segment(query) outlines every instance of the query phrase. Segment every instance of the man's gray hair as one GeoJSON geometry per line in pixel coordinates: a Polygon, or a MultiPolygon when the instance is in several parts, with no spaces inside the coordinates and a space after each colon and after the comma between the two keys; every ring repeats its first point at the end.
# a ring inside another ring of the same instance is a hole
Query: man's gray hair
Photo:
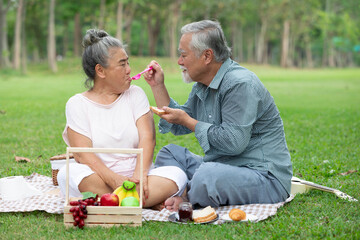
{"type": "Polygon", "coordinates": [[[182,35],[188,33],[192,33],[192,39],[190,43],[190,47],[195,53],[197,57],[200,57],[204,50],[208,49],[212,49],[214,53],[215,59],[218,62],[223,62],[231,56],[231,50],[228,46],[222,29],[220,23],[216,21],[206,20],[202,20],[204,21],[194,22],[186,25],[182,27],[181,32],[182,35]]]}
{"type": "Polygon", "coordinates": [[[83,69],[87,76],[88,77],[85,82],[85,87],[91,89],[93,85],[93,82],[95,78],[95,65],[99,64],[104,67],[108,67],[109,49],[112,48],[124,48],[124,46],[119,39],[117,39],[111,36],[106,32],[102,30],[91,29],[86,32],[86,34],[83,39],[82,46],[84,47],[84,51],[82,57],[82,63],[83,69]]]}

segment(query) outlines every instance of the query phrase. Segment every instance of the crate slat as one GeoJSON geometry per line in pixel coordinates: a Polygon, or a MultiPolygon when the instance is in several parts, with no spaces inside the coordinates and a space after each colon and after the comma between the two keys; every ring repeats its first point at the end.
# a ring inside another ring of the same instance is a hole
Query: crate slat
{"type": "MultiPolygon", "coordinates": [[[[104,214],[99,214],[95,215],[89,215],[85,220],[84,218],[85,224],[99,224],[97,223],[103,224],[107,223],[116,224],[122,224],[137,223],[141,223],[142,219],[142,215],[126,214],[124,215],[120,214],[112,215],[104,214]]],[[[64,222],[66,223],[70,223],[72,224],[74,222],[72,214],[64,214],[64,222]]]]}
{"type": "MultiPolygon", "coordinates": [[[[108,228],[115,226],[125,226],[138,227],[140,226],[141,228],[142,224],[141,223],[123,224],[112,224],[106,223],[108,224],[89,224],[85,226],[88,227],[99,227],[97,226],[108,228]]],[[[72,223],[64,223],[65,227],[67,228],[74,227],[72,223]]]]}
{"type": "MultiPolygon", "coordinates": [[[[98,206],[87,206],[88,215],[89,214],[110,214],[108,215],[117,214],[140,214],[142,213],[142,209],[138,207],[122,207],[98,206]]],[[[66,206],[64,209],[64,213],[70,213],[70,208],[73,206],[66,206]]]]}

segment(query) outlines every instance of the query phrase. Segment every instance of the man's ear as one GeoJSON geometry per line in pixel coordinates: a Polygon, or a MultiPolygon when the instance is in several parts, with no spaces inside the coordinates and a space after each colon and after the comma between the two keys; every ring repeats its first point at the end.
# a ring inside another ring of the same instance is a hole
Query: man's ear
{"type": "Polygon", "coordinates": [[[204,59],[205,63],[206,64],[210,64],[214,58],[214,54],[212,49],[206,49],[203,54],[204,59]]]}
{"type": "Polygon", "coordinates": [[[103,66],[102,66],[99,64],[98,63],[95,67],[95,71],[98,77],[99,76],[101,78],[105,78],[105,72],[103,66]]]}

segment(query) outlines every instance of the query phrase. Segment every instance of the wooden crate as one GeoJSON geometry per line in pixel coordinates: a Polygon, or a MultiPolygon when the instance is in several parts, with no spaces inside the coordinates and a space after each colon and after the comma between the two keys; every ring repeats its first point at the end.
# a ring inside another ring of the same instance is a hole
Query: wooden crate
{"type": "MultiPolygon", "coordinates": [[[[142,226],[142,216],[143,180],[143,176],[141,173],[140,178],[140,194],[139,192],[140,205],[139,207],[105,206],[87,206],[87,210],[88,212],[87,217],[85,220],[85,227],[100,226],[106,227],[110,227],[116,225],[142,226]]],[[[73,222],[74,222],[72,214],[70,211],[71,207],[69,203],[70,202],[69,193],[69,154],[72,153],[86,152],[99,153],[114,153],[133,154],[137,154],[140,161],[140,172],[143,172],[143,149],[135,149],[113,148],[82,148],[68,147],[66,153],[66,170],[67,174],[66,181],[66,196],[64,210],[64,224],[68,227],[73,226],[73,222]]]]}

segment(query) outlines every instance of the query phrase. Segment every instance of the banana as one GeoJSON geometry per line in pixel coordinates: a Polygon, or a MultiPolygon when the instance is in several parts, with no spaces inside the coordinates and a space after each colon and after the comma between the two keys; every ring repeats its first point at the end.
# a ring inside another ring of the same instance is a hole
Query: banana
{"type": "Polygon", "coordinates": [[[118,195],[118,193],[122,190],[122,186],[119,187],[112,192],[117,195],[118,195]]]}
{"type": "Polygon", "coordinates": [[[117,195],[119,199],[119,206],[121,206],[121,203],[124,198],[129,197],[135,197],[139,202],[139,196],[136,190],[136,185],[134,182],[128,181],[124,181],[123,185],[114,190],[114,192],[113,193],[117,195]]]}
{"type": "Polygon", "coordinates": [[[139,201],[140,201],[139,198],[138,192],[137,192],[136,188],[134,188],[130,191],[133,191],[133,196],[139,201]]]}
{"type": "Polygon", "coordinates": [[[127,190],[126,197],[133,197],[134,196],[133,191],[134,190],[127,190]]]}
{"type": "Polygon", "coordinates": [[[121,186],[119,187],[113,192],[118,196],[119,200],[119,206],[121,206],[121,202],[126,196],[128,191],[127,191],[122,187],[124,186],[121,186]]]}

